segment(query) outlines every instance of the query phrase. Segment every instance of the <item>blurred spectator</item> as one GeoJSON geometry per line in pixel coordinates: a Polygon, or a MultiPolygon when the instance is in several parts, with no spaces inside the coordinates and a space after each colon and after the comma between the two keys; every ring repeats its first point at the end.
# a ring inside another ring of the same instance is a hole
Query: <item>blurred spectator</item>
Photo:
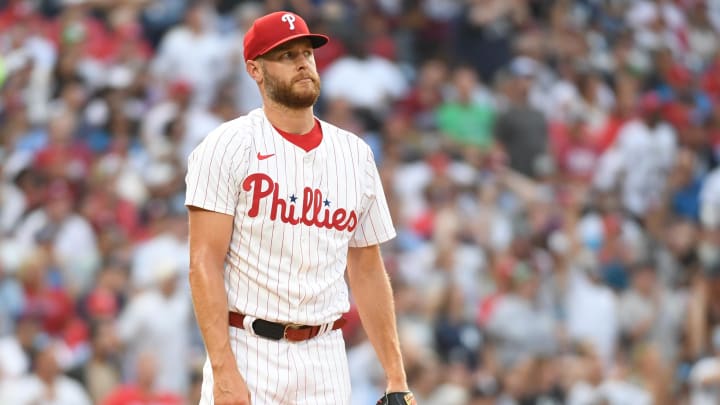
{"type": "Polygon", "coordinates": [[[92,278],[99,259],[95,234],[87,220],[75,211],[75,197],[70,185],[62,180],[57,180],[48,186],[46,190],[46,202],[44,206],[32,212],[21,222],[16,230],[16,239],[29,247],[39,242],[44,242],[49,245],[52,262],[62,274],[63,280],[73,294],[87,287],[92,278]]]}
{"type": "Polygon", "coordinates": [[[187,80],[194,90],[193,103],[205,107],[209,106],[218,87],[229,73],[229,60],[230,54],[227,44],[212,28],[213,18],[213,12],[208,4],[201,2],[194,2],[186,10],[183,24],[172,28],[163,38],[159,46],[157,55],[152,64],[153,76],[165,82],[171,82],[175,80],[187,80]]]}
{"type": "Polygon", "coordinates": [[[75,315],[72,298],[64,288],[53,280],[58,278],[57,269],[53,269],[53,263],[49,255],[40,250],[36,250],[26,258],[18,272],[18,277],[23,286],[25,306],[23,310],[34,312],[42,321],[43,331],[57,337],[63,333],[75,315]]]}
{"type": "Polygon", "coordinates": [[[104,405],[119,405],[130,404],[153,405],[179,405],[183,403],[181,397],[174,393],[171,393],[158,388],[156,382],[158,371],[155,357],[151,352],[147,351],[140,354],[136,362],[137,369],[134,373],[133,383],[120,386],[108,395],[101,403],[104,405]]]}
{"type": "Polygon", "coordinates": [[[586,183],[593,177],[601,152],[600,148],[591,137],[586,115],[578,111],[571,114],[566,123],[556,123],[551,126],[549,133],[551,150],[559,172],[563,179],[575,183],[586,183]]]}
{"type": "Polygon", "coordinates": [[[407,92],[407,81],[398,66],[392,62],[384,58],[370,54],[364,39],[354,37],[345,42],[348,53],[331,64],[323,74],[323,98],[330,100],[341,98],[346,99],[353,107],[364,110],[379,118],[384,115],[383,111],[395,101],[401,98],[407,92]]]}
{"type": "Polygon", "coordinates": [[[41,340],[34,344],[31,357],[32,371],[30,375],[14,380],[10,379],[4,380],[0,386],[0,403],[23,405],[30,405],[40,403],[49,403],[61,405],[90,405],[91,401],[84,389],[78,382],[62,374],[60,370],[56,356],[58,355],[56,347],[49,340],[41,340]]]}
{"type": "Polygon", "coordinates": [[[617,299],[612,290],[603,283],[600,266],[591,251],[584,251],[579,255],[578,259],[571,264],[569,269],[565,269],[567,279],[564,290],[566,298],[565,306],[567,337],[572,341],[589,343],[594,349],[604,368],[609,369],[613,363],[620,334],[619,316],[620,314],[617,299]]]}
{"type": "Polygon", "coordinates": [[[97,322],[93,324],[90,331],[91,357],[82,368],[81,373],[81,380],[86,388],[93,403],[99,403],[110,394],[121,381],[120,376],[120,366],[117,354],[118,348],[117,339],[115,335],[116,332],[112,321],[107,320],[97,322]]]}
{"type": "Polygon", "coordinates": [[[435,111],[443,100],[443,87],[445,83],[447,72],[447,66],[444,61],[437,59],[431,59],[424,62],[420,67],[415,83],[405,96],[398,104],[398,109],[400,113],[408,117],[414,125],[420,129],[426,130],[433,129],[436,125],[435,111]]]}
{"type": "Polygon", "coordinates": [[[474,99],[478,86],[475,72],[469,68],[457,68],[453,74],[453,79],[455,99],[445,101],[438,109],[437,121],[439,129],[453,141],[462,146],[476,146],[486,150],[493,141],[492,132],[495,114],[493,107],[487,103],[481,103],[474,99]]]}
{"type": "Polygon", "coordinates": [[[686,304],[683,296],[672,291],[668,291],[658,282],[655,266],[651,263],[638,263],[631,268],[631,288],[622,294],[619,303],[619,316],[621,328],[625,338],[634,343],[651,343],[656,344],[665,363],[671,363],[675,361],[678,354],[678,347],[679,337],[682,331],[682,323],[686,304]]]}
{"type": "Polygon", "coordinates": [[[621,128],[614,146],[601,160],[595,179],[596,185],[605,191],[620,183],[624,207],[631,213],[642,218],[649,208],[660,203],[664,186],[665,177],[671,168],[675,158],[677,141],[675,131],[672,127],[663,121],[660,112],[662,102],[657,94],[649,94],[643,97],[640,105],[641,117],[627,123],[621,128]]]}
{"type": "Polygon", "coordinates": [[[124,359],[125,376],[140,378],[140,376],[133,376],[134,366],[143,352],[150,351],[155,354],[155,360],[158,371],[155,388],[185,396],[189,387],[189,327],[191,306],[187,298],[187,292],[180,289],[179,274],[179,265],[173,261],[157,262],[153,271],[153,285],[133,297],[118,319],[117,332],[120,340],[126,348],[126,355],[124,359]]]}
{"type": "Polygon", "coordinates": [[[77,128],[77,118],[68,110],[61,109],[48,123],[47,144],[35,156],[34,166],[52,179],[64,179],[68,181],[78,181],[89,173],[89,167],[92,158],[85,145],[74,139],[77,128]]]}
{"type": "Polygon", "coordinates": [[[189,257],[185,254],[188,248],[187,233],[187,224],[182,212],[178,212],[165,201],[157,199],[149,202],[145,208],[148,225],[149,234],[142,242],[137,244],[132,254],[132,260],[130,272],[130,283],[133,288],[139,290],[149,287],[155,282],[158,269],[169,266],[183,270],[183,274],[187,274],[189,267],[189,257]]]}
{"type": "Polygon", "coordinates": [[[505,367],[515,367],[519,361],[538,355],[553,355],[557,349],[555,340],[556,326],[553,319],[536,304],[538,283],[537,276],[527,263],[520,262],[512,266],[508,275],[510,286],[509,292],[500,298],[488,320],[487,329],[492,339],[496,341],[500,363],[505,367]]]}
{"type": "Polygon", "coordinates": [[[504,148],[508,156],[510,167],[527,176],[538,176],[547,173],[550,169],[548,165],[548,131],[546,119],[540,112],[528,104],[528,96],[534,70],[534,65],[530,60],[526,59],[516,59],[510,68],[509,77],[502,79],[506,97],[509,103],[507,109],[501,112],[496,120],[495,133],[496,139],[504,148]]]}

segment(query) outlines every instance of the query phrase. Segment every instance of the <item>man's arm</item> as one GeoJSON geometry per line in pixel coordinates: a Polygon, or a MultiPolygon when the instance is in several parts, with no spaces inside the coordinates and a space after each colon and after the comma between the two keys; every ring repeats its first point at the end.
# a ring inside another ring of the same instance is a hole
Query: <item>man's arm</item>
{"type": "Polygon", "coordinates": [[[214,395],[215,403],[250,403],[246,402],[223,401],[231,398],[236,401],[241,401],[248,397],[247,389],[238,370],[235,357],[230,345],[228,332],[229,328],[227,294],[224,283],[224,261],[231,238],[233,226],[233,216],[189,206],[189,217],[190,268],[189,277],[191,294],[197,321],[209,356],[214,378],[214,395]]]}
{"type": "Polygon", "coordinates": [[[400,348],[397,330],[393,298],[389,279],[386,273],[378,244],[366,247],[349,248],[347,265],[348,271],[349,284],[358,309],[363,326],[374,348],[385,371],[387,379],[387,392],[408,391],[407,383],[400,348]]]}

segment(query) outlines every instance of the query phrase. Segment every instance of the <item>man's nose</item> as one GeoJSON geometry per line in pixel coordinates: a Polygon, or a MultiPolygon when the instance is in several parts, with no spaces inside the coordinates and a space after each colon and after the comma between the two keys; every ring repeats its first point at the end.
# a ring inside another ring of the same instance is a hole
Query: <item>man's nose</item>
{"type": "Polygon", "coordinates": [[[309,58],[305,57],[304,55],[300,55],[298,58],[297,63],[297,69],[300,70],[304,70],[309,69],[310,65],[310,61],[309,58]]]}

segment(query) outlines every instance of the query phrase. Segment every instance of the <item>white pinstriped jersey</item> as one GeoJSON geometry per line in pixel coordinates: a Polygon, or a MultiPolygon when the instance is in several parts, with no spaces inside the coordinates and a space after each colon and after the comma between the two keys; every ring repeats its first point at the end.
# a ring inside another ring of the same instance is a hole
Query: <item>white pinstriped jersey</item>
{"type": "Polygon", "coordinates": [[[329,323],[350,308],[344,275],[348,247],[361,247],[381,243],[393,238],[395,233],[372,152],[366,143],[353,134],[321,121],[322,141],[317,147],[307,152],[284,138],[274,129],[260,108],[247,115],[225,123],[210,133],[191,154],[188,161],[186,204],[213,211],[234,216],[234,229],[225,262],[225,282],[230,310],[277,322],[309,324],[329,323]]]}

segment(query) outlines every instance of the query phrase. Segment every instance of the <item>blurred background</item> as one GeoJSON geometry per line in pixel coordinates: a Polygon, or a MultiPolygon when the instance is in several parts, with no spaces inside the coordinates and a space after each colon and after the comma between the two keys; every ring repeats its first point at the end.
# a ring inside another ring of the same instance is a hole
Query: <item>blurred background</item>
{"type": "MultiPolygon", "coordinates": [[[[292,10],[305,17],[313,31],[330,34],[332,42],[315,53],[324,86],[316,115],[361,136],[374,150],[399,236],[382,247],[394,288],[400,333],[410,386],[422,405],[571,405],[720,404],[720,16],[720,0],[296,0],[292,1],[86,0],[0,0],[0,404],[197,404],[204,351],[193,317],[188,288],[187,215],[183,205],[186,158],[195,145],[216,125],[260,106],[258,90],[244,70],[241,38],[254,19],[268,11],[292,10]]],[[[384,387],[383,373],[353,309],[345,330],[353,387],[353,405],[374,404],[384,387]]]]}

